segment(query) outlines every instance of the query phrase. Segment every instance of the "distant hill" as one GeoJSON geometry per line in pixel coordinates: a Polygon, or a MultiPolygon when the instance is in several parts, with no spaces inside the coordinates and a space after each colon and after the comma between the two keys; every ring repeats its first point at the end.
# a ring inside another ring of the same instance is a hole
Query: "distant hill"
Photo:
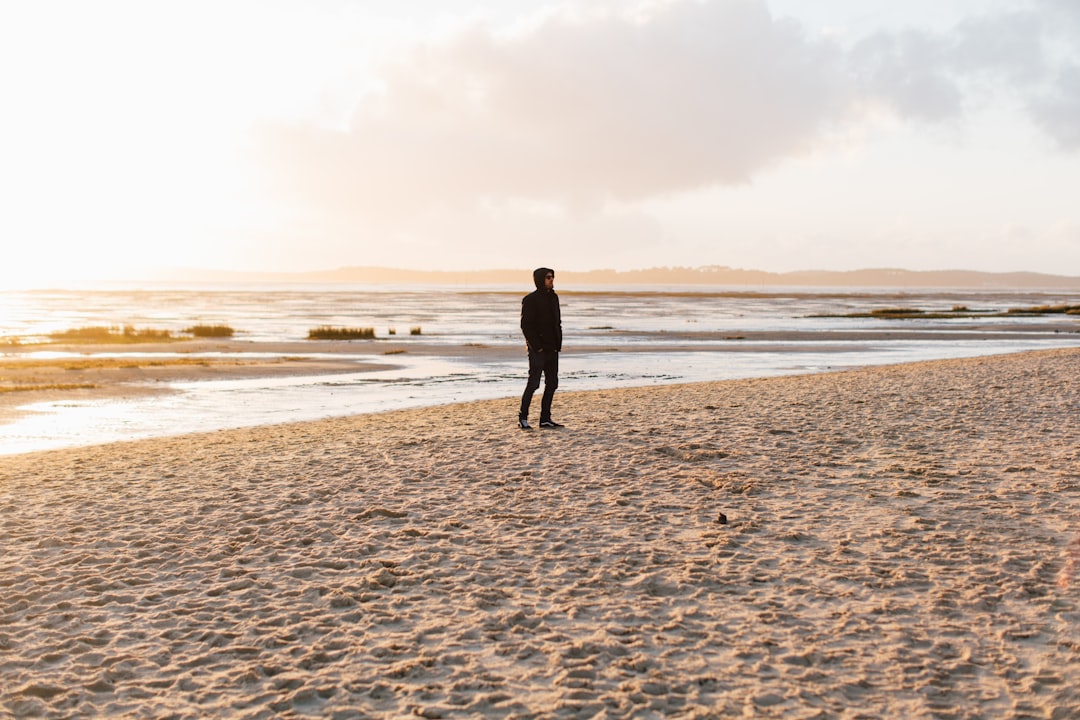
{"type": "MultiPolygon", "coordinates": [[[[936,288],[1080,290],[1080,277],[1026,272],[992,273],[962,270],[918,271],[885,268],[844,271],[811,270],[780,273],[715,266],[697,268],[671,267],[626,271],[605,270],[577,271],[557,271],[559,285],[565,288],[574,285],[704,285],[737,286],[936,288]]],[[[430,271],[375,267],[347,267],[333,270],[289,273],[258,273],[223,271],[174,271],[159,279],[191,281],[302,283],[412,284],[482,285],[530,284],[531,269],[501,269],[462,271],[430,271]]]]}

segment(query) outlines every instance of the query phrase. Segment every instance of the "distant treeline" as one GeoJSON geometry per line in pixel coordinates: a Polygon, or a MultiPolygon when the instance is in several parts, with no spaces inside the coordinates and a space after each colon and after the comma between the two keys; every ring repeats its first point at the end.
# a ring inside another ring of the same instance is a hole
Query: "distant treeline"
{"type": "MultiPolygon", "coordinates": [[[[992,273],[962,270],[916,271],[897,269],[869,269],[846,271],[811,270],[780,273],[715,266],[699,267],[666,267],[625,271],[603,269],[587,271],[557,270],[557,285],[565,288],[576,285],[684,285],[899,288],[1036,289],[1057,289],[1080,290],[1080,277],[1026,272],[992,273]]],[[[532,269],[503,269],[464,271],[429,271],[374,267],[348,267],[334,270],[294,273],[191,272],[178,279],[234,282],[487,285],[532,285],[532,269]]]]}

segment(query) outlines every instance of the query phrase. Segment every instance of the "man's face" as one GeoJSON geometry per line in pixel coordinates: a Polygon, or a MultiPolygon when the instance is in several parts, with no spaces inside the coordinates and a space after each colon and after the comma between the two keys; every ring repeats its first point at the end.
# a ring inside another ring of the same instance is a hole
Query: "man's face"
{"type": "Polygon", "coordinates": [[[545,276],[545,289],[549,290],[553,289],[554,277],[553,273],[547,273],[545,276]]]}

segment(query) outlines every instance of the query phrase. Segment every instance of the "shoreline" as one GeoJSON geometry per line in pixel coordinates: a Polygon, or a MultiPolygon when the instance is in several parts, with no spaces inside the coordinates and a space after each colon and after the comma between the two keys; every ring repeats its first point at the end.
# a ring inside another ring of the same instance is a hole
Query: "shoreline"
{"type": "Polygon", "coordinates": [[[486,401],[9,456],[0,467],[4,592],[0,594],[0,709],[18,716],[278,715],[563,718],[643,715],[797,717],[1074,716],[1080,709],[1078,514],[1080,510],[1079,349],[1067,349],[865,368],[834,373],[558,394],[556,408],[566,430],[522,432],[507,424],[504,401],[486,401]]]}
{"type": "MultiPolygon", "coordinates": [[[[0,355],[0,425],[25,416],[24,406],[40,403],[128,399],[176,392],[171,383],[224,380],[337,375],[385,370],[400,366],[402,357],[512,363],[523,357],[518,344],[446,344],[428,339],[355,341],[284,341],[264,342],[198,339],[172,342],[117,344],[75,344],[53,343],[10,347],[0,355]]],[[[943,329],[938,328],[803,332],[790,330],[719,332],[668,331],[660,332],[611,331],[609,344],[592,342],[567,348],[567,355],[606,353],[632,354],[662,352],[756,353],[765,345],[770,352],[789,353],[810,350],[821,353],[849,352],[879,342],[909,341],[930,343],[977,340],[991,342],[1052,338],[1066,342],[1080,333],[1075,322],[1033,324],[1020,321],[1011,324],[943,329]]]]}

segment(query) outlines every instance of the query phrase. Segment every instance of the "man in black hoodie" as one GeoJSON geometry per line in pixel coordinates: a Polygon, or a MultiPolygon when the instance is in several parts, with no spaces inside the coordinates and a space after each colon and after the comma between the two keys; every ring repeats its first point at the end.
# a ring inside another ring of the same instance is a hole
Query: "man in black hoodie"
{"type": "Polygon", "coordinates": [[[518,422],[520,429],[532,429],[527,420],[533,393],[539,388],[541,373],[544,377],[544,390],[541,403],[540,428],[559,428],[563,426],[551,419],[551,408],[553,397],[558,385],[558,357],[562,344],[561,314],[558,297],[554,290],[554,271],[548,268],[537,268],[532,275],[537,290],[522,298],[521,327],[527,343],[529,366],[528,381],[521,400],[518,422]]]}

